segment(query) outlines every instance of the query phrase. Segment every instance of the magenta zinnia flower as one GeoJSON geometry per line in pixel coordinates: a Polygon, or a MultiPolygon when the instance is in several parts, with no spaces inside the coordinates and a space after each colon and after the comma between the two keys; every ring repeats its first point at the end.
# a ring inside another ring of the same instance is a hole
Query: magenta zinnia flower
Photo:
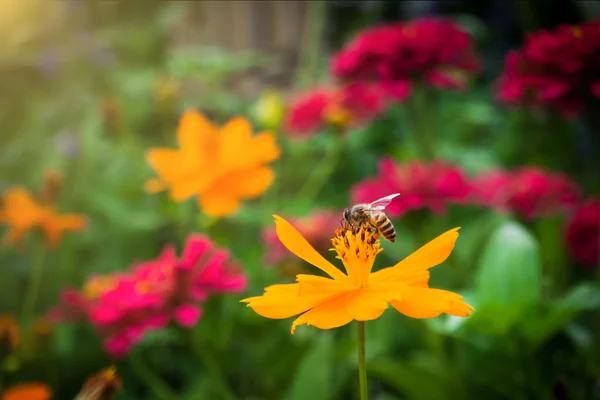
{"type": "Polygon", "coordinates": [[[286,117],[286,131],[294,138],[306,138],[329,126],[344,132],[349,128],[355,128],[365,124],[379,117],[384,110],[385,106],[381,91],[374,86],[360,83],[354,83],[338,87],[327,87],[323,86],[310,89],[296,95],[289,105],[286,117]]]}
{"type": "Polygon", "coordinates": [[[92,323],[104,338],[106,350],[114,356],[119,357],[125,356],[132,346],[143,339],[147,331],[163,329],[172,321],[183,327],[190,327],[196,325],[202,314],[201,304],[212,294],[244,291],[246,284],[246,278],[236,263],[231,261],[229,251],[217,248],[209,238],[203,235],[193,234],[188,238],[181,258],[177,259],[174,246],[167,246],[157,259],[134,264],[128,272],[99,277],[95,276],[88,279],[81,293],[70,290],[63,292],[63,304],[50,312],[55,318],[72,319],[85,319],[92,323]]]}
{"type": "Polygon", "coordinates": [[[411,94],[413,84],[418,82],[445,89],[466,89],[466,77],[478,71],[478,62],[473,51],[473,41],[471,35],[461,29],[453,21],[437,18],[424,18],[406,23],[396,23],[369,28],[361,32],[333,58],[332,69],[334,76],[339,80],[353,82],[368,82],[376,84],[391,98],[401,101],[411,94]]]}
{"type": "Polygon", "coordinates": [[[577,261],[584,267],[593,269],[597,268],[598,264],[600,240],[600,200],[594,199],[583,204],[577,209],[567,225],[566,232],[566,239],[569,250],[573,258],[577,261]]]}
{"type": "Polygon", "coordinates": [[[524,218],[529,220],[571,211],[580,202],[580,189],[578,185],[570,180],[563,174],[548,172],[538,168],[524,167],[512,172],[500,170],[483,173],[473,179],[474,203],[493,208],[501,212],[512,211],[524,218]]]}
{"type": "Polygon", "coordinates": [[[577,115],[585,104],[587,96],[600,98],[600,27],[600,19],[577,26],[562,25],[552,31],[541,31],[528,35],[524,47],[512,52],[506,58],[504,71],[498,81],[498,97],[501,102],[519,106],[526,105],[542,107],[561,111],[564,115],[571,116],[577,115]]]}
{"type": "Polygon", "coordinates": [[[378,198],[394,193],[401,193],[386,209],[386,214],[393,217],[397,217],[413,210],[427,208],[436,213],[444,213],[448,204],[462,204],[467,201],[471,193],[471,187],[464,172],[458,167],[446,162],[440,161],[429,163],[417,161],[406,164],[398,164],[394,159],[384,158],[379,161],[379,172],[377,176],[365,180],[354,187],[352,191],[352,198],[355,203],[368,203],[378,198]]]}

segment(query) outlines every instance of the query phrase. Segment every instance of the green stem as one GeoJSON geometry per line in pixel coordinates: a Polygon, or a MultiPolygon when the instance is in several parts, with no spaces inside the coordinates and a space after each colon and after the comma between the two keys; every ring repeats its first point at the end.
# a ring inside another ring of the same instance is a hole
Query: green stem
{"type": "Polygon", "coordinates": [[[302,41],[304,45],[301,50],[301,58],[299,63],[300,69],[298,72],[296,86],[310,85],[315,79],[317,74],[319,61],[321,57],[321,48],[323,34],[325,25],[327,5],[326,1],[320,0],[315,1],[311,1],[307,3],[307,13],[305,19],[305,24],[303,30],[303,37],[302,41]]]}
{"type": "Polygon", "coordinates": [[[22,319],[23,323],[31,326],[34,318],[35,311],[35,307],[41,284],[43,272],[43,266],[46,253],[43,242],[35,252],[36,257],[35,258],[30,266],[29,277],[29,282],[24,301],[22,315],[22,319]]]}
{"type": "Polygon", "coordinates": [[[130,354],[129,360],[133,370],[138,376],[160,400],[176,400],[177,396],[167,385],[164,381],[149,368],[139,353],[135,351],[130,354]]]}
{"type": "Polygon", "coordinates": [[[298,197],[304,200],[308,200],[311,202],[318,196],[323,188],[329,181],[337,166],[343,152],[344,147],[340,140],[331,140],[331,143],[327,149],[319,168],[315,168],[314,173],[307,181],[298,193],[298,197]]]}
{"type": "Polygon", "coordinates": [[[368,400],[367,376],[366,369],[366,363],[365,340],[365,325],[364,321],[357,321],[358,327],[358,361],[359,375],[360,397],[361,400],[368,400]]]}
{"type": "Polygon", "coordinates": [[[215,361],[207,346],[201,347],[195,337],[193,330],[186,330],[185,335],[187,335],[188,340],[194,352],[203,364],[205,369],[208,371],[212,379],[211,381],[215,384],[220,393],[220,398],[226,400],[235,400],[236,396],[231,390],[225,378],[222,373],[221,369],[215,361]]]}
{"type": "Polygon", "coordinates": [[[411,121],[412,127],[412,133],[415,141],[419,149],[420,155],[423,159],[430,160],[435,158],[434,132],[432,127],[435,111],[433,108],[426,88],[418,86],[416,86],[413,93],[405,102],[407,118],[411,121]]]}

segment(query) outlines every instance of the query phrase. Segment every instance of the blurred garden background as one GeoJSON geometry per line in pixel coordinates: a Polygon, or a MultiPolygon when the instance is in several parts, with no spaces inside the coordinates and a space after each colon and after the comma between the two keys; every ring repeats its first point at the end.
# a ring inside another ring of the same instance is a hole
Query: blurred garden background
{"type": "Polygon", "coordinates": [[[396,243],[384,242],[374,269],[393,265],[441,233],[461,226],[455,249],[444,265],[431,270],[431,286],[457,292],[476,309],[470,317],[409,318],[390,307],[381,317],[365,324],[369,397],[376,400],[528,399],[560,400],[600,399],[600,3],[595,1],[543,0],[517,1],[318,1],[0,0],[0,221],[3,237],[0,252],[0,388],[4,400],[74,399],[245,400],[359,399],[355,323],[327,331],[303,325],[290,335],[291,319],[273,320],[259,316],[239,300],[261,294],[268,285],[294,282],[296,275],[317,270],[288,251],[276,237],[273,213],[289,220],[319,252],[340,265],[328,250],[345,207],[400,192],[386,211],[397,229],[396,243]]]}

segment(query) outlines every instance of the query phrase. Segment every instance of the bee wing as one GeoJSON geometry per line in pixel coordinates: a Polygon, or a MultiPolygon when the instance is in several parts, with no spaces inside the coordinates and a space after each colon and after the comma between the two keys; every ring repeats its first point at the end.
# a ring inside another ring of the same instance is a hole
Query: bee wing
{"type": "Polygon", "coordinates": [[[395,193],[376,200],[369,204],[369,210],[376,211],[383,211],[391,202],[394,198],[400,195],[400,193],[395,193]]]}

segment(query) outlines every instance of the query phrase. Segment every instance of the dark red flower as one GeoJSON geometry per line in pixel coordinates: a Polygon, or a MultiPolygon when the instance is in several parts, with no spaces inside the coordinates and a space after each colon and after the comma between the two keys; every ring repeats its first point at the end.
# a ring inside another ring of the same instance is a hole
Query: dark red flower
{"type": "Polygon", "coordinates": [[[381,93],[376,87],[360,83],[354,83],[336,88],[318,87],[299,94],[289,105],[286,117],[286,130],[294,137],[307,137],[328,126],[344,131],[348,128],[364,124],[378,117],[384,110],[385,105],[381,93]]]}
{"type": "Polygon", "coordinates": [[[386,209],[386,214],[393,217],[401,216],[409,211],[424,208],[428,208],[437,213],[444,213],[448,204],[454,203],[461,204],[467,201],[471,193],[471,186],[462,170],[458,167],[446,162],[441,161],[433,162],[428,164],[418,161],[402,165],[398,164],[394,159],[384,158],[379,161],[379,173],[376,177],[370,178],[356,185],[351,192],[354,203],[369,203],[381,197],[394,193],[401,193],[386,209]]]}
{"type": "Polygon", "coordinates": [[[563,25],[552,31],[542,31],[528,35],[524,47],[508,54],[505,63],[505,68],[498,81],[498,99],[502,102],[514,105],[540,106],[559,110],[567,116],[577,115],[581,110],[588,96],[600,97],[600,20],[577,26],[563,25]]]}
{"type": "Polygon", "coordinates": [[[501,170],[497,170],[481,174],[473,179],[474,203],[493,208],[501,212],[513,211],[528,220],[540,217],[549,216],[572,210],[580,200],[580,189],[578,185],[570,180],[563,174],[548,172],[538,168],[526,167],[512,172],[501,170]]]}
{"type": "Polygon", "coordinates": [[[586,267],[596,268],[598,264],[600,237],[600,200],[594,199],[583,204],[578,208],[568,223],[566,230],[566,239],[569,250],[573,258],[586,267]]]}
{"type": "Polygon", "coordinates": [[[425,18],[407,23],[397,23],[372,27],[361,32],[332,59],[332,72],[339,80],[354,82],[365,81],[379,85],[390,98],[402,101],[411,93],[412,83],[423,82],[435,87],[447,89],[466,89],[466,76],[478,71],[478,63],[473,51],[472,37],[450,20],[434,18],[425,18]]]}

